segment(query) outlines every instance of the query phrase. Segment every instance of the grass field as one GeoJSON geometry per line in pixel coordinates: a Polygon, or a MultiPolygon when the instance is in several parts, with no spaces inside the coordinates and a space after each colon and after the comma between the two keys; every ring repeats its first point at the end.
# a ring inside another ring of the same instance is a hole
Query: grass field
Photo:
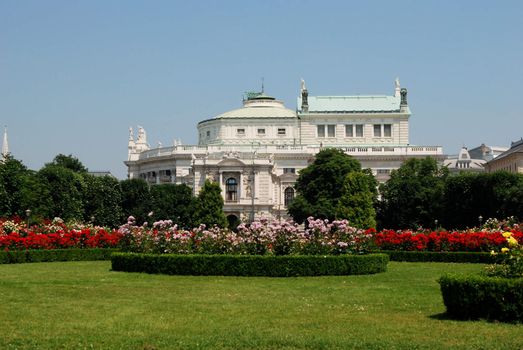
{"type": "Polygon", "coordinates": [[[38,263],[34,264],[0,265],[0,349],[353,349],[523,349],[523,325],[492,323],[481,321],[455,321],[444,319],[444,307],[436,279],[444,272],[477,272],[482,265],[430,263],[390,263],[388,272],[376,275],[299,278],[198,277],[151,275],[110,271],[110,262],[97,262],[38,263]]]}

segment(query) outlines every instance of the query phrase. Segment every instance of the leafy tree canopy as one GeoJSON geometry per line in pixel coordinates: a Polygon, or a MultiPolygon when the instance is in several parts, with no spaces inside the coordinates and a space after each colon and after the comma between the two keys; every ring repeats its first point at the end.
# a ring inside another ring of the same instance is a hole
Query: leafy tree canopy
{"type": "Polygon", "coordinates": [[[434,226],[434,221],[443,216],[443,202],[445,181],[448,176],[448,168],[439,168],[435,159],[428,157],[424,159],[410,158],[398,169],[392,171],[390,179],[380,187],[382,199],[380,204],[379,215],[380,226],[394,229],[415,228],[419,226],[430,227],[434,226]]]}
{"type": "Polygon", "coordinates": [[[351,172],[347,174],[342,191],[342,195],[338,203],[336,217],[346,219],[350,222],[351,226],[362,228],[370,228],[376,226],[376,213],[374,206],[376,188],[372,181],[369,181],[369,175],[362,172],[351,172]]]}
{"type": "Polygon", "coordinates": [[[227,227],[227,220],[223,210],[224,203],[219,184],[215,182],[211,182],[207,180],[197,196],[195,224],[205,224],[208,228],[216,225],[223,228],[227,227]]]}
{"type": "Polygon", "coordinates": [[[48,211],[48,217],[59,217],[65,220],[69,220],[74,219],[79,220],[83,219],[84,209],[83,204],[83,195],[85,191],[85,183],[84,178],[81,174],[77,173],[70,169],[52,164],[48,164],[38,171],[38,177],[47,188],[50,196],[50,207],[48,211]]]}
{"type": "Polygon", "coordinates": [[[194,226],[193,222],[193,218],[196,206],[196,199],[193,195],[190,187],[184,184],[162,184],[162,185],[151,186],[152,209],[154,212],[153,218],[156,220],[170,219],[180,227],[187,228],[191,228],[194,226]]]}
{"type": "Polygon", "coordinates": [[[331,220],[336,219],[349,219],[358,222],[364,226],[372,223],[374,219],[364,218],[356,218],[357,215],[373,215],[373,210],[357,212],[344,206],[351,206],[358,202],[357,196],[362,196],[369,199],[372,207],[376,197],[376,182],[369,170],[362,171],[360,163],[340,150],[330,148],[319,151],[313,163],[301,171],[295,185],[298,194],[288,209],[289,213],[296,222],[303,223],[308,216],[312,216],[331,220]],[[350,173],[359,173],[359,176],[347,177],[350,173]],[[354,183],[346,184],[347,181],[355,181],[354,183]],[[355,188],[360,185],[364,186],[361,188],[355,188]],[[340,202],[343,196],[344,200],[340,202]]]}
{"type": "Polygon", "coordinates": [[[63,167],[72,170],[73,172],[82,173],[87,173],[88,169],[83,165],[79,159],[75,157],[71,154],[70,155],[58,154],[53,160],[51,163],[47,163],[46,166],[49,165],[53,165],[63,167]]]}
{"type": "Polygon", "coordinates": [[[141,179],[128,179],[120,182],[120,186],[122,195],[122,201],[121,206],[125,217],[134,216],[137,222],[142,223],[148,219],[148,214],[151,210],[152,204],[149,186],[145,180],[141,179]]]}
{"type": "Polygon", "coordinates": [[[25,179],[32,174],[23,163],[8,154],[0,164],[0,215],[3,216],[13,216],[12,215],[25,216],[25,211],[27,208],[22,206],[22,192],[25,179]]]}
{"type": "Polygon", "coordinates": [[[462,229],[468,227],[473,227],[478,225],[480,215],[483,219],[483,223],[489,218],[504,219],[511,216],[521,219],[523,218],[523,175],[499,171],[500,172],[475,174],[463,173],[453,176],[449,176],[445,184],[445,194],[444,198],[445,214],[442,222],[445,227],[450,228],[462,229]]]}
{"type": "Polygon", "coordinates": [[[94,176],[85,174],[84,177],[85,184],[86,184],[83,198],[84,204],[84,220],[99,225],[112,227],[116,227],[122,224],[123,220],[123,211],[121,207],[122,197],[121,187],[118,180],[111,176],[94,176]]]}

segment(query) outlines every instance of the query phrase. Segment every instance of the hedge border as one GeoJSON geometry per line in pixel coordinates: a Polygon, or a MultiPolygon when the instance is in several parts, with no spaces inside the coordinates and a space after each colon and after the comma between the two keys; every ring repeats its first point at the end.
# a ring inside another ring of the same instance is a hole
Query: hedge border
{"type": "Polygon", "coordinates": [[[514,322],[523,322],[523,278],[514,278],[514,279],[476,275],[465,275],[445,274],[438,280],[448,315],[452,318],[459,319],[486,319],[491,321],[514,322]]]}
{"type": "Polygon", "coordinates": [[[420,251],[389,251],[383,250],[378,252],[389,255],[390,261],[413,262],[436,262],[459,263],[482,263],[489,264],[497,262],[497,257],[485,252],[442,252],[420,251]]]}
{"type": "Polygon", "coordinates": [[[111,254],[119,250],[112,248],[98,248],[86,249],[72,248],[70,249],[38,250],[8,251],[0,251],[0,264],[26,263],[41,262],[70,261],[85,261],[110,260],[111,254]]]}
{"type": "Polygon", "coordinates": [[[272,256],[250,255],[189,255],[128,253],[118,252],[111,255],[112,269],[116,271],[133,272],[143,272],[157,274],[180,275],[208,275],[231,276],[257,276],[280,277],[303,276],[340,275],[373,274],[386,271],[389,257],[385,254],[351,255],[329,256],[272,256]]]}

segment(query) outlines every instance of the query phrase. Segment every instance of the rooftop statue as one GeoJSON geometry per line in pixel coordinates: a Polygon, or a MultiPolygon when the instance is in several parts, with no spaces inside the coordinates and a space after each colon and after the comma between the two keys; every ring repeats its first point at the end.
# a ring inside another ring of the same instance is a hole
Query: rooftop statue
{"type": "Polygon", "coordinates": [[[138,129],[138,133],[137,142],[142,143],[146,143],[146,133],[143,127],[139,126],[138,129]]]}
{"type": "Polygon", "coordinates": [[[133,128],[131,127],[129,127],[129,139],[130,141],[134,141],[134,139],[133,128]]]}

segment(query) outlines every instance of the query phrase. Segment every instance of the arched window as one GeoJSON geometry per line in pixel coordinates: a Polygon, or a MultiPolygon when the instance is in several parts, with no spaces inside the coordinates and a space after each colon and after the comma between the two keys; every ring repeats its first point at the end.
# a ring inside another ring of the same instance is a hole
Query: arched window
{"type": "Polygon", "coordinates": [[[293,188],[291,187],[287,187],[284,192],[284,204],[287,208],[293,201],[295,196],[295,192],[293,188]]]}
{"type": "Polygon", "coordinates": [[[233,201],[233,202],[237,201],[237,181],[236,179],[231,177],[226,180],[226,201],[233,201]]]}

